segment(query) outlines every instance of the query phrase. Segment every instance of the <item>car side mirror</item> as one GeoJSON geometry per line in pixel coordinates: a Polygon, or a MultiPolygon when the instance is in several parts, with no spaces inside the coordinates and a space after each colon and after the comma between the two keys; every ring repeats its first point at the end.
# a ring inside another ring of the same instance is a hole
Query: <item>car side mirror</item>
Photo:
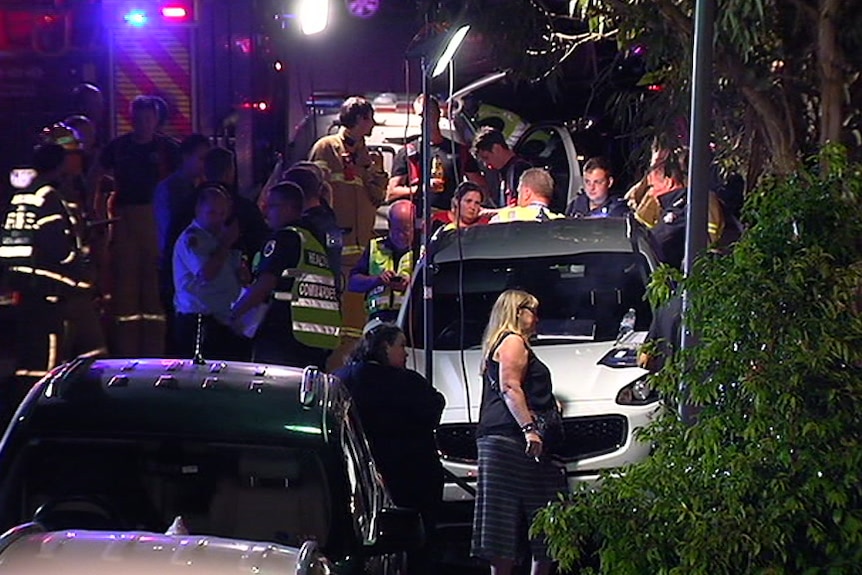
{"type": "Polygon", "coordinates": [[[366,546],[365,550],[368,555],[382,555],[401,552],[412,551],[418,549],[423,545],[425,538],[425,533],[419,512],[413,509],[393,507],[394,508],[384,508],[376,515],[372,524],[372,531],[374,538],[374,542],[366,546]]]}

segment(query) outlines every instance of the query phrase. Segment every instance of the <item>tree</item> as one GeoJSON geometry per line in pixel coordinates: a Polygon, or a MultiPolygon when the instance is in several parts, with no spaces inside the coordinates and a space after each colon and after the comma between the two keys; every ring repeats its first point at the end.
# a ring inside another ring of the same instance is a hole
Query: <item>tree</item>
{"type": "MultiPolygon", "coordinates": [[[[844,152],[831,146],[795,175],[766,178],[747,202],[745,214],[752,225],[731,254],[704,257],[681,285],[692,298],[687,322],[699,336],[699,345],[676,356],[650,381],[664,396],[666,408],[641,435],[656,447],[648,460],[604,477],[598,490],[583,489],[542,511],[534,526],[549,537],[551,552],[567,566],[576,563],[585,549],[598,545],[603,574],[677,573],[730,574],[767,573],[854,573],[862,563],[862,312],[862,165],[848,162],[844,152]],[[696,426],[683,425],[676,413],[683,381],[693,402],[702,407],[696,426]]],[[[667,275],[654,277],[654,293],[665,292],[667,275]]]]}
{"type": "MultiPolygon", "coordinates": [[[[862,145],[860,106],[862,95],[858,79],[862,58],[862,2],[841,0],[716,0],[714,132],[718,155],[748,175],[751,183],[764,172],[791,173],[805,155],[812,154],[825,142],[842,142],[853,148],[862,145]]],[[[647,71],[641,83],[662,88],[652,92],[619,90],[611,97],[618,118],[632,117],[632,126],[643,126],[653,134],[657,131],[679,131],[679,119],[688,117],[694,0],[578,0],[572,15],[589,24],[591,34],[575,34],[563,29],[564,18],[549,13],[540,2],[501,2],[490,0],[468,0],[467,4],[480,32],[495,38],[497,60],[503,65],[526,72],[532,80],[540,76],[535,68],[549,68],[547,58],[564,58],[570,46],[586,39],[614,36],[623,52],[636,47],[646,54],[647,71]]]]}

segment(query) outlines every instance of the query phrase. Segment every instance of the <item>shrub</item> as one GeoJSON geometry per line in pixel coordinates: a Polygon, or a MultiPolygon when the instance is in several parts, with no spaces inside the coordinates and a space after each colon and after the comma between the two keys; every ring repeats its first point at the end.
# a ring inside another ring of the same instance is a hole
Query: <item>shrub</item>
{"type": "MultiPolygon", "coordinates": [[[[698,336],[698,345],[675,356],[651,380],[664,396],[666,408],[640,436],[654,444],[654,454],[646,461],[604,476],[598,489],[585,488],[541,511],[532,528],[547,535],[552,553],[565,568],[578,564],[587,549],[598,549],[601,573],[640,574],[847,573],[862,570],[862,511],[860,507],[862,387],[862,316],[858,307],[862,275],[862,167],[848,162],[844,150],[829,146],[803,170],[787,178],[766,180],[747,201],[743,217],[750,226],[731,254],[702,257],[681,285],[691,297],[686,323],[698,336]],[[696,425],[685,425],[676,414],[684,381],[691,401],[702,407],[696,425]]],[[[669,273],[665,269],[654,276],[652,293],[666,297],[669,273]]]]}

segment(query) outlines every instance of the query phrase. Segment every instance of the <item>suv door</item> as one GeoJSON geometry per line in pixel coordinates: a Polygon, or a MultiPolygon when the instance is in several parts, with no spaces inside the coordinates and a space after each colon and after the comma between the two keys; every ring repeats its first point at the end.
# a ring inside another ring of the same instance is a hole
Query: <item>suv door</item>
{"type": "Polygon", "coordinates": [[[534,167],[546,168],[553,177],[555,185],[554,200],[551,206],[552,211],[564,213],[567,206],[583,188],[583,182],[579,158],[574,142],[568,129],[561,125],[550,123],[542,123],[529,126],[514,148],[515,153],[530,162],[534,167]]]}

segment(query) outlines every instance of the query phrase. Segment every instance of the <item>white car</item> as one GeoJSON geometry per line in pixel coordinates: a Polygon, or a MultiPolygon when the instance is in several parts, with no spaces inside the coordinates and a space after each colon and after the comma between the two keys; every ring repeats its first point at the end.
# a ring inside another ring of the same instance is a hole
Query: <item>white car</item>
{"type": "Polygon", "coordinates": [[[278,544],[205,536],[173,535],[145,532],[128,532],[73,530],[47,532],[32,523],[10,530],[0,538],[0,572],[10,575],[111,575],[119,573],[126,575],[149,575],[155,573],[162,575],[236,575],[266,573],[321,575],[331,573],[332,565],[318,552],[316,543],[310,540],[299,549],[278,544]]]}
{"type": "MultiPolygon", "coordinates": [[[[635,439],[635,431],[648,423],[659,408],[659,397],[648,387],[647,372],[636,366],[637,350],[650,324],[652,312],[643,294],[657,262],[642,228],[625,219],[608,218],[498,224],[474,227],[442,239],[433,251],[433,385],[445,395],[447,403],[437,437],[445,468],[451,472],[444,495],[445,501],[472,500],[477,466],[474,434],[481,403],[481,339],[491,308],[501,291],[518,287],[536,295],[540,302],[538,333],[532,347],[552,372],[555,395],[562,404],[566,439],[562,453],[570,482],[595,480],[601,471],[642,460],[649,454],[650,446],[635,439]],[[636,312],[635,328],[620,335],[620,322],[629,310],[636,312]]],[[[409,366],[424,373],[422,280],[423,266],[419,266],[398,320],[407,335],[411,358],[409,366]]]]}

